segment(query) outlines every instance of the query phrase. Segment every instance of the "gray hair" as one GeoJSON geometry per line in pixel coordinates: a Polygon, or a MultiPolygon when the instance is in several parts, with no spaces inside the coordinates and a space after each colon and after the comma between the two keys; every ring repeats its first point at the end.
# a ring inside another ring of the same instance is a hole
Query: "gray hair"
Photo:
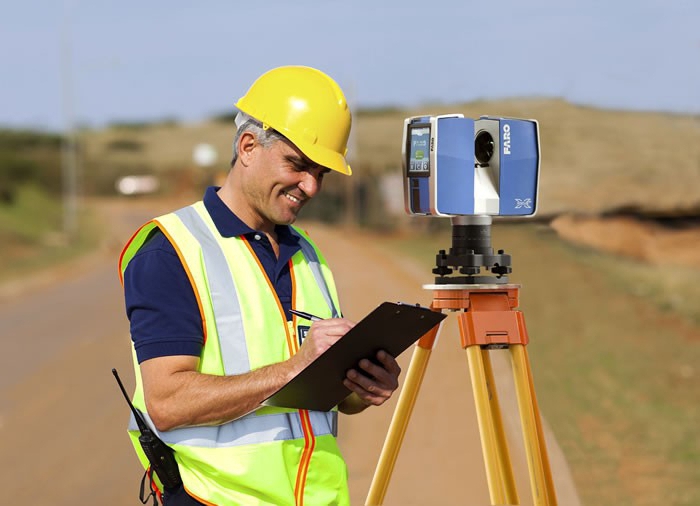
{"type": "Polygon", "coordinates": [[[271,128],[264,129],[262,123],[243,112],[239,112],[235,119],[235,124],[237,128],[233,143],[233,153],[231,163],[232,168],[238,157],[238,147],[241,135],[245,132],[250,132],[254,134],[257,140],[264,148],[268,148],[277,141],[285,141],[286,139],[283,135],[271,128]]]}

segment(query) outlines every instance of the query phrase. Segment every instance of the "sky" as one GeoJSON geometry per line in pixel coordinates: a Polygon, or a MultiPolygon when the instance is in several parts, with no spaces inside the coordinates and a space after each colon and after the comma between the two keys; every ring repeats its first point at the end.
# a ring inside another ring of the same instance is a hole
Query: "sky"
{"type": "Polygon", "coordinates": [[[353,108],[445,104],[513,97],[559,97],[574,103],[617,109],[650,110],[700,114],[700,2],[693,0],[578,1],[570,0],[511,0],[473,2],[466,0],[268,0],[259,2],[158,0],[137,1],[75,0],[27,0],[3,3],[0,22],[0,126],[62,131],[74,125],[98,128],[116,122],[156,121],[170,118],[191,123],[232,111],[235,103],[261,73],[281,65],[306,65],[322,69],[340,84],[353,108]]]}

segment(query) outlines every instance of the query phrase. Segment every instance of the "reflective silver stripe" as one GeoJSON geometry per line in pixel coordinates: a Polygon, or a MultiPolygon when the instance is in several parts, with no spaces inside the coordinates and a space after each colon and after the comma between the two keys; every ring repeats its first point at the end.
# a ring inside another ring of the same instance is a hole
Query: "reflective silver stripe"
{"type": "Polygon", "coordinates": [[[320,268],[320,260],[315,249],[304,237],[291,227],[290,228],[291,232],[300,239],[299,241],[302,252],[311,270],[321,292],[326,302],[330,309],[333,318],[338,318],[340,315],[333,302],[328,286],[320,268]]]}
{"type": "MultiPolygon", "coordinates": [[[[262,415],[250,414],[231,422],[217,426],[210,426],[188,427],[162,432],[157,430],[147,413],[143,413],[144,418],[154,432],[166,443],[187,446],[216,448],[221,447],[230,447],[286,440],[303,439],[304,435],[298,412],[290,412],[262,415]]],[[[315,436],[331,435],[337,436],[337,411],[325,412],[309,411],[309,415],[315,436]]],[[[135,419],[132,413],[129,422],[128,430],[135,431],[139,430],[135,419]]]]}
{"type": "Polygon", "coordinates": [[[174,212],[201,245],[214,315],[221,349],[221,353],[225,374],[230,375],[242,374],[250,371],[249,355],[247,349],[242,320],[242,313],[238,296],[225,256],[212,232],[194,208],[190,206],[174,212]]]}

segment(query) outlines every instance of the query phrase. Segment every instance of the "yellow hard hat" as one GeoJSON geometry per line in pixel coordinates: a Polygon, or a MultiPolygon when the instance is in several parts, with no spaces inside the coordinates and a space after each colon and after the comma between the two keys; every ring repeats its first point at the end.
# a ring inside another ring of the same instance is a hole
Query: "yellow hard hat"
{"type": "Polygon", "coordinates": [[[263,123],[263,128],[272,128],[282,134],[301,150],[308,158],[320,165],[348,175],[352,172],[345,158],[347,151],[347,143],[351,126],[351,114],[343,92],[334,80],[324,73],[316,69],[302,66],[284,66],[270,70],[258,78],[236,105],[239,110],[263,123]]]}

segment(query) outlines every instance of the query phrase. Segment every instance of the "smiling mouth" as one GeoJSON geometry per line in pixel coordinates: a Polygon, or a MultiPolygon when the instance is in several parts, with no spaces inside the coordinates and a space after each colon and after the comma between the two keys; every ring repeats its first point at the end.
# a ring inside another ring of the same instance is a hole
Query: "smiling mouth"
{"type": "Polygon", "coordinates": [[[283,192],[284,196],[288,199],[296,204],[303,204],[306,199],[301,198],[293,195],[287,192],[283,192]]]}

